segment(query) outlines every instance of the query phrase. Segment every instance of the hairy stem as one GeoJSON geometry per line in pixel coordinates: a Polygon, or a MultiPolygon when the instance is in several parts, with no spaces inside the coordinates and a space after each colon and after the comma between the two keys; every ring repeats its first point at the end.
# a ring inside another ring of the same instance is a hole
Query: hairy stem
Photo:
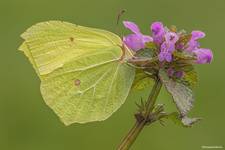
{"type": "Polygon", "coordinates": [[[149,122],[149,117],[151,114],[154,108],[155,103],[158,95],[160,91],[162,84],[159,78],[157,78],[153,87],[146,103],[146,110],[142,117],[144,118],[140,120],[136,120],[136,123],[134,125],[122,141],[118,148],[118,150],[128,150],[135,141],[138,136],[146,124],[147,123],[152,123],[151,120],[149,122]]]}

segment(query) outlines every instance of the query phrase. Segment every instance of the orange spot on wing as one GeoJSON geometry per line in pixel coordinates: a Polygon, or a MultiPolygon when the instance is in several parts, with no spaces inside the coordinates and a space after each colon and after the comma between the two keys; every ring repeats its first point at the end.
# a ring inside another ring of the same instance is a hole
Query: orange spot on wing
{"type": "Polygon", "coordinates": [[[74,80],[74,82],[75,86],[79,86],[81,83],[82,82],[78,79],[74,80]]]}

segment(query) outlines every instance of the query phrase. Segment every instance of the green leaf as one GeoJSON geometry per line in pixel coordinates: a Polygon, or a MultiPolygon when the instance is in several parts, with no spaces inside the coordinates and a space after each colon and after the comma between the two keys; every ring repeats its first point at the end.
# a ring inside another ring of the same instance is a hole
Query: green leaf
{"type": "Polygon", "coordinates": [[[195,58],[194,56],[190,54],[185,52],[176,51],[173,53],[173,57],[174,55],[176,61],[174,61],[170,64],[172,68],[173,68],[178,71],[182,71],[184,72],[184,76],[182,78],[178,79],[176,79],[176,81],[187,86],[192,89],[196,86],[198,79],[197,74],[192,63],[192,62],[195,58]]]}
{"type": "Polygon", "coordinates": [[[182,126],[183,126],[183,123],[181,122],[181,118],[179,113],[178,112],[174,112],[172,113],[171,113],[164,118],[166,118],[171,120],[176,124],[182,126]]]}
{"type": "Polygon", "coordinates": [[[196,87],[198,80],[197,72],[193,69],[192,69],[188,71],[187,70],[184,74],[184,76],[181,80],[181,83],[186,84],[184,85],[191,87],[189,88],[193,88],[196,87]]]}
{"type": "Polygon", "coordinates": [[[138,69],[136,69],[136,72],[134,81],[132,86],[132,90],[142,90],[147,87],[152,86],[154,84],[154,80],[147,74],[142,70],[138,69]]]}
{"type": "Polygon", "coordinates": [[[145,42],[145,47],[152,50],[153,51],[157,50],[157,45],[153,42],[147,42],[146,44],[145,42]]]}
{"type": "Polygon", "coordinates": [[[150,58],[154,57],[155,51],[156,53],[157,48],[156,44],[153,42],[149,42],[145,44],[145,47],[147,48],[143,49],[142,49],[136,52],[135,56],[140,57],[145,57],[150,58]]]}
{"type": "Polygon", "coordinates": [[[127,97],[134,79],[135,73],[135,69],[127,65],[126,60],[130,58],[130,51],[127,49],[123,50],[121,38],[110,32],[98,29],[84,27],[61,21],[50,21],[37,24],[28,29],[21,37],[25,40],[19,50],[23,51],[33,65],[41,81],[41,93],[47,105],[58,115],[65,125],[69,125],[73,123],[82,123],[105,120],[123,104],[127,97]]]}
{"type": "Polygon", "coordinates": [[[181,83],[177,82],[172,79],[169,78],[164,70],[161,69],[159,73],[160,78],[167,90],[172,96],[175,103],[179,111],[182,116],[186,116],[188,112],[189,112],[192,107],[192,104],[194,100],[192,90],[187,86],[181,83]]]}
{"type": "Polygon", "coordinates": [[[196,58],[191,54],[184,51],[174,51],[173,53],[174,59],[182,62],[188,60],[195,60],[196,58]]]}
{"type": "Polygon", "coordinates": [[[184,45],[185,47],[190,40],[192,36],[192,34],[185,34],[181,36],[177,42],[178,43],[184,45]]]}
{"type": "Polygon", "coordinates": [[[152,58],[154,53],[152,49],[144,48],[146,49],[142,49],[138,51],[137,52],[135,55],[136,57],[140,57],[143,58],[141,57],[148,58],[152,58]]]}

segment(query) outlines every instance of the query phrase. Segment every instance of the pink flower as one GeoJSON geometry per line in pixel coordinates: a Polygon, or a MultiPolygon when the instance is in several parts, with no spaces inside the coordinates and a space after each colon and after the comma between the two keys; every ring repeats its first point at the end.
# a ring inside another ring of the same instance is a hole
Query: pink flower
{"type": "Polygon", "coordinates": [[[167,31],[164,36],[165,40],[161,45],[160,50],[160,52],[158,56],[159,56],[159,61],[161,61],[161,62],[165,60],[165,61],[170,62],[172,61],[172,54],[175,49],[175,44],[178,40],[179,38],[177,34],[173,32],[167,31]]]}
{"type": "Polygon", "coordinates": [[[152,22],[151,28],[153,39],[154,42],[158,44],[160,44],[164,41],[163,40],[165,34],[165,30],[163,24],[160,22],[154,22],[153,24],[152,22]]]}
{"type": "MultiPolygon", "coordinates": [[[[192,55],[196,56],[196,63],[201,64],[209,63],[211,62],[213,58],[213,54],[211,50],[209,49],[205,49],[200,47],[200,43],[197,40],[205,37],[205,33],[201,31],[192,31],[191,35],[191,39],[185,43],[179,42],[179,39],[182,41],[184,39],[180,39],[183,35],[186,36],[189,34],[182,33],[177,33],[176,31],[170,30],[164,26],[161,22],[155,22],[151,24],[152,37],[141,33],[139,28],[135,23],[127,21],[124,21],[123,23],[125,27],[132,31],[133,33],[127,36],[123,37],[123,40],[126,45],[131,49],[135,51],[137,51],[145,48],[145,43],[150,42],[154,42],[156,46],[157,44],[158,49],[158,53],[157,53],[159,61],[162,62],[164,61],[168,62],[172,62],[173,60],[173,52],[177,50],[182,51],[188,52],[192,55]]],[[[182,73],[178,73],[178,76],[182,76],[182,73]]]]}
{"type": "Polygon", "coordinates": [[[192,36],[189,42],[188,43],[188,47],[184,50],[190,51],[194,51],[192,50],[196,49],[200,47],[200,44],[197,40],[205,37],[205,33],[201,31],[192,31],[192,36]]]}
{"type": "Polygon", "coordinates": [[[209,49],[200,48],[200,49],[193,50],[193,52],[197,57],[196,63],[201,64],[210,63],[212,61],[213,57],[212,51],[209,49]]]}
{"type": "Polygon", "coordinates": [[[192,31],[192,36],[189,42],[188,41],[188,46],[185,50],[189,52],[191,52],[195,54],[197,58],[196,62],[197,64],[201,64],[210,63],[211,62],[213,58],[213,54],[211,50],[209,49],[200,48],[200,44],[197,40],[205,37],[205,33],[201,31],[192,31]]]}
{"type": "Polygon", "coordinates": [[[127,46],[129,48],[135,51],[137,51],[141,49],[145,48],[145,43],[150,42],[154,41],[153,40],[152,37],[145,35],[144,35],[141,33],[139,28],[135,23],[127,21],[124,21],[123,23],[125,27],[132,31],[134,33],[129,35],[128,35],[124,37],[123,36],[123,41],[127,46]]]}

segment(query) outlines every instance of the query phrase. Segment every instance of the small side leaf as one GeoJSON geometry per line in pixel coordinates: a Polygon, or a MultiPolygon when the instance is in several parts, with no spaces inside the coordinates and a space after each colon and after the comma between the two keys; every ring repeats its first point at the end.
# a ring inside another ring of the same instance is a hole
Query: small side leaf
{"type": "Polygon", "coordinates": [[[145,44],[145,47],[152,50],[152,51],[156,51],[157,49],[157,45],[153,42],[149,42],[145,44]]]}
{"type": "Polygon", "coordinates": [[[135,56],[138,57],[151,58],[152,58],[153,54],[153,51],[149,49],[143,49],[139,51],[138,51],[135,56]]]}
{"type": "Polygon", "coordinates": [[[138,52],[134,55],[137,57],[143,57],[152,58],[155,51],[156,50],[152,48],[152,45],[151,48],[148,47],[144,49],[137,51],[138,52]]]}
{"type": "Polygon", "coordinates": [[[175,124],[182,126],[184,125],[182,124],[180,114],[178,112],[174,112],[172,113],[171,113],[167,116],[165,118],[172,120],[174,123],[175,124]]]}
{"type": "Polygon", "coordinates": [[[132,90],[143,90],[143,89],[152,85],[153,85],[154,81],[152,78],[150,78],[148,74],[147,74],[142,70],[137,69],[136,72],[135,78],[132,86],[132,90]]]}
{"type": "Polygon", "coordinates": [[[191,126],[195,123],[201,120],[201,118],[190,118],[186,116],[184,117],[183,117],[181,121],[182,121],[183,125],[186,126],[190,127],[191,126]]]}
{"type": "Polygon", "coordinates": [[[172,112],[174,113],[170,113],[166,118],[172,120],[174,123],[183,127],[190,127],[195,123],[201,120],[201,118],[188,118],[187,116],[183,117],[181,117],[181,115],[177,112],[172,112]]]}
{"type": "Polygon", "coordinates": [[[192,36],[192,34],[185,34],[181,36],[177,42],[178,43],[183,45],[183,46],[187,45],[187,44],[190,40],[192,36]]]}

